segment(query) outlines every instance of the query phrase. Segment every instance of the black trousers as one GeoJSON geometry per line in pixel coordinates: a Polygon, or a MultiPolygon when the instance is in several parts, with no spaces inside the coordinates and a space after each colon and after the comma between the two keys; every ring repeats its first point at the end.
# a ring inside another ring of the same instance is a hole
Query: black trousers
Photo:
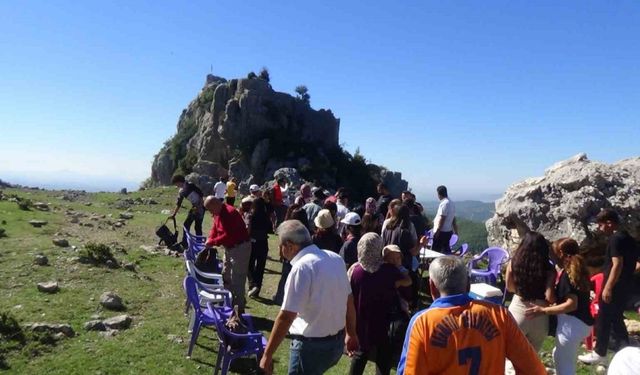
{"type": "Polygon", "coordinates": [[[256,239],[251,245],[251,253],[249,263],[248,277],[250,286],[250,288],[257,287],[261,289],[268,251],[268,243],[267,239],[256,239]]]}
{"type": "Polygon", "coordinates": [[[599,304],[599,312],[595,327],[596,335],[596,345],[593,351],[602,356],[606,355],[608,347],[611,331],[613,331],[613,335],[617,345],[627,345],[629,342],[629,337],[627,329],[624,323],[624,318],[623,314],[629,293],[627,288],[618,288],[614,287],[611,302],[606,304],[601,298],[599,304]]]}
{"type": "Polygon", "coordinates": [[[289,261],[283,259],[282,266],[282,270],[280,279],[278,285],[277,291],[273,299],[276,304],[281,304],[283,300],[284,294],[284,289],[287,279],[292,267],[289,261]]]}
{"type": "Polygon", "coordinates": [[[369,360],[375,362],[376,366],[376,375],[389,375],[392,363],[392,355],[393,351],[390,342],[387,340],[386,342],[372,347],[365,351],[359,351],[355,353],[351,360],[349,372],[349,375],[362,375],[369,360]]]}
{"type": "MultiPolygon", "coordinates": [[[[194,226],[195,234],[201,237],[202,233],[202,225],[204,217],[204,211],[201,215],[196,211],[190,210],[183,224],[184,228],[188,231],[190,230],[192,224],[196,224],[194,226]]],[[[182,243],[183,247],[186,247],[188,245],[187,242],[186,233],[183,232],[182,243]]]]}
{"type": "Polygon", "coordinates": [[[432,246],[432,250],[445,254],[451,254],[451,249],[449,243],[452,236],[454,232],[443,232],[441,231],[434,235],[432,246]]]}

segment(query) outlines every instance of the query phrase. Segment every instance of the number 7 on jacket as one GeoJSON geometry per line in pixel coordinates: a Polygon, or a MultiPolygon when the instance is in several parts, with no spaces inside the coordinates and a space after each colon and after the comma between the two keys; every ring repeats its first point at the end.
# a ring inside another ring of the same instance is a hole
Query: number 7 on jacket
{"type": "Polygon", "coordinates": [[[462,366],[462,365],[466,365],[468,361],[471,361],[468,375],[478,375],[479,373],[481,358],[481,349],[478,345],[473,347],[469,347],[458,350],[458,364],[462,366]]]}

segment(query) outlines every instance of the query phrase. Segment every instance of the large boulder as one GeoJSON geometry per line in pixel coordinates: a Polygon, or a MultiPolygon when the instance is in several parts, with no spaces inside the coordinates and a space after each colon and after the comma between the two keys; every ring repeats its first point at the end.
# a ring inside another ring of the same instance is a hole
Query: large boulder
{"type": "Polygon", "coordinates": [[[552,241],[564,237],[570,237],[578,241],[584,249],[598,253],[603,251],[604,238],[597,232],[595,218],[602,208],[613,208],[621,215],[624,225],[634,237],[640,238],[640,157],[628,159],[612,164],[606,164],[589,160],[585,154],[580,154],[555,164],[546,170],[544,176],[524,180],[509,187],[502,198],[496,201],[496,211],[493,217],[486,222],[489,244],[513,250],[526,230],[541,232],[547,239],[552,241]]]}

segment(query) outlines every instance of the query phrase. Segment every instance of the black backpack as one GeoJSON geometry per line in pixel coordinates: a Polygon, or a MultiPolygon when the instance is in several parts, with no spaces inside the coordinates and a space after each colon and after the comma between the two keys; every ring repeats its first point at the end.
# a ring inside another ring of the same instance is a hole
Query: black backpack
{"type": "Polygon", "coordinates": [[[169,218],[159,227],[158,227],[155,233],[160,239],[158,245],[163,244],[168,247],[171,247],[177,243],[178,235],[177,225],[175,218],[169,218]],[[173,233],[170,229],[166,224],[169,219],[172,219],[174,228],[173,233]]]}

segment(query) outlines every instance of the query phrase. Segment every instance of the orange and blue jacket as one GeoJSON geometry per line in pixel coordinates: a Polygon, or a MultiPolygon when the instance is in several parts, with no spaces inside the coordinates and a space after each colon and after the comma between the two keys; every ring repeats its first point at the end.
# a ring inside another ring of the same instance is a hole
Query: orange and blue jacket
{"type": "Polygon", "coordinates": [[[397,372],[398,375],[437,374],[459,375],[496,374],[504,374],[505,359],[509,359],[513,364],[517,374],[528,374],[542,375],[546,374],[545,368],[530,344],[507,309],[499,305],[484,301],[475,300],[465,294],[437,298],[430,307],[415,314],[409,324],[397,372]]]}

